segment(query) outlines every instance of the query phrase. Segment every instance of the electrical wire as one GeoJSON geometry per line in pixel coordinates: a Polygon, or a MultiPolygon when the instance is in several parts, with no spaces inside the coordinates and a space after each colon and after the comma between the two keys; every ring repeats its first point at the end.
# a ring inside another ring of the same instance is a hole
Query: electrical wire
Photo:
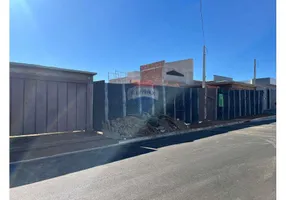
{"type": "Polygon", "coordinates": [[[202,7],[202,0],[200,0],[200,8],[201,22],[202,27],[203,41],[204,46],[205,44],[205,39],[204,24],[203,16],[202,7]]]}

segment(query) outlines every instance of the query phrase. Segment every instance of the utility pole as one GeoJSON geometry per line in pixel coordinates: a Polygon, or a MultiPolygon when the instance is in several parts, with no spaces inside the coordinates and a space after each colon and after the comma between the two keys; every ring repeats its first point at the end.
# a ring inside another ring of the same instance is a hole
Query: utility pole
{"type": "Polygon", "coordinates": [[[204,44],[203,49],[203,71],[202,88],[204,88],[204,122],[207,118],[207,94],[206,79],[206,68],[205,63],[206,65],[205,61],[206,55],[206,48],[204,44]]]}
{"type": "Polygon", "coordinates": [[[256,59],[254,59],[254,71],[253,84],[255,87],[256,83],[256,59]]]}

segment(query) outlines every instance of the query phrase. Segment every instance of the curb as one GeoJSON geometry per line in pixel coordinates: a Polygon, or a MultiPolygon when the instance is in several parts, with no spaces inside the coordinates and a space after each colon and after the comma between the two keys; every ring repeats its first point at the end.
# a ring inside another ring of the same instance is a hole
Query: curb
{"type": "MultiPolygon", "coordinates": [[[[155,139],[162,138],[175,135],[179,135],[194,132],[216,128],[224,127],[249,122],[259,122],[259,121],[275,119],[277,115],[273,116],[258,118],[249,120],[245,120],[237,122],[233,122],[224,124],[211,126],[202,128],[191,129],[178,131],[171,132],[164,134],[160,135],[146,136],[129,139],[125,140],[121,140],[117,141],[117,143],[122,144],[127,144],[129,143],[142,141],[155,139]]],[[[86,142],[90,142],[98,140],[102,140],[106,139],[111,140],[116,140],[116,139],[110,137],[106,137],[104,138],[88,138],[79,140],[75,139],[63,142],[55,142],[51,144],[45,144],[40,146],[36,146],[27,148],[23,147],[18,147],[12,148],[11,147],[10,152],[14,153],[14,152],[31,150],[48,148],[60,145],[79,143],[86,142]]]]}
{"type": "Polygon", "coordinates": [[[274,116],[263,117],[250,120],[250,122],[256,122],[270,120],[276,119],[276,115],[272,115],[274,116]]]}
{"type": "Polygon", "coordinates": [[[66,131],[62,132],[57,132],[41,133],[32,134],[18,135],[10,135],[9,138],[12,139],[23,138],[32,137],[47,136],[52,135],[56,135],[65,134],[86,133],[85,131],[66,131]]]}
{"type": "Polygon", "coordinates": [[[241,124],[249,122],[255,122],[271,120],[276,118],[276,114],[275,116],[264,117],[253,119],[247,120],[243,120],[238,122],[234,122],[218,125],[211,126],[202,128],[190,129],[188,130],[176,131],[164,134],[164,135],[145,136],[144,137],[134,138],[125,140],[121,140],[120,139],[119,144],[127,144],[136,142],[145,141],[162,138],[170,136],[172,136],[186,134],[193,132],[196,132],[204,130],[209,130],[211,129],[224,127],[231,126],[239,124],[241,124]]]}
{"type": "Polygon", "coordinates": [[[80,150],[69,152],[57,154],[54,155],[41,157],[24,160],[22,160],[11,162],[8,164],[11,165],[26,163],[42,160],[47,159],[57,158],[63,156],[75,154],[79,153],[83,153],[92,151],[96,150],[109,148],[111,147],[115,147],[121,145],[118,143],[114,144],[111,144],[103,146],[97,147],[86,149],[80,150]]]}
{"type": "MultiPolygon", "coordinates": [[[[87,139],[83,139],[79,140],[75,139],[63,142],[56,142],[44,144],[39,146],[29,147],[28,148],[24,147],[20,147],[10,148],[10,152],[13,153],[20,151],[26,151],[31,150],[42,149],[56,146],[61,145],[72,144],[85,142],[100,141],[107,139],[107,140],[111,140],[111,138],[85,138],[87,139]]],[[[94,137],[96,137],[95,135],[94,137]]]]}
{"type": "Polygon", "coordinates": [[[50,156],[40,157],[32,159],[27,160],[23,160],[11,162],[10,161],[9,165],[24,163],[25,163],[42,160],[46,159],[59,157],[63,156],[68,155],[79,153],[87,152],[100,149],[105,149],[110,147],[114,147],[122,145],[141,141],[145,141],[154,139],[167,137],[169,136],[187,134],[191,132],[194,132],[202,130],[207,130],[220,127],[225,127],[234,125],[239,124],[241,124],[249,122],[254,122],[271,120],[276,118],[276,114],[275,116],[265,117],[255,119],[247,120],[243,120],[238,122],[234,122],[225,124],[212,126],[208,127],[194,129],[168,133],[163,135],[149,136],[131,139],[127,140],[119,141],[118,143],[106,145],[104,146],[86,149],[70,152],[63,153],[50,156]]]}

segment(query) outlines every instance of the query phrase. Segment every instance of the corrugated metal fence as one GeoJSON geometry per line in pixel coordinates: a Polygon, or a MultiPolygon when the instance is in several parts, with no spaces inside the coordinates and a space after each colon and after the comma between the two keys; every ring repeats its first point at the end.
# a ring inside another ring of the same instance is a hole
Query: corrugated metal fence
{"type": "MultiPolygon", "coordinates": [[[[103,121],[111,120],[129,115],[139,115],[145,112],[150,113],[152,115],[164,114],[174,118],[175,119],[179,119],[188,123],[196,123],[204,119],[204,89],[200,88],[190,88],[163,86],[148,86],[132,84],[119,84],[105,83],[103,80],[98,82],[94,82],[94,112],[94,130],[101,130],[103,121]]],[[[268,96],[269,92],[249,90],[224,90],[211,88],[207,88],[207,120],[228,120],[246,116],[262,114],[263,110],[268,109],[263,107],[264,101],[270,102],[267,104],[271,106],[271,100],[274,97],[268,96]],[[222,96],[223,100],[223,107],[219,103],[219,96],[222,96]]]]}
{"type": "MultiPolygon", "coordinates": [[[[99,131],[102,127],[102,122],[126,116],[127,115],[139,115],[143,113],[148,113],[152,115],[164,114],[174,118],[175,119],[179,119],[188,123],[195,123],[202,119],[203,115],[203,89],[199,88],[184,88],[164,86],[141,86],[134,84],[118,84],[106,83],[103,81],[94,82],[94,129],[99,131]]],[[[208,107],[214,109],[208,109],[208,120],[216,120],[216,89],[208,89],[208,107]]]]}
{"type": "MultiPolygon", "coordinates": [[[[246,116],[249,116],[262,114],[263,110],[263,91],[245,90],[220,90],[219,88],[218,93],[223,95],[224,102],[224,106],[220,107],[218,103],[218,107],[217,118],[219,120],[228,120],[246,116]]],[[[216,100],[219,101],[219,99],[216,100]]]]}

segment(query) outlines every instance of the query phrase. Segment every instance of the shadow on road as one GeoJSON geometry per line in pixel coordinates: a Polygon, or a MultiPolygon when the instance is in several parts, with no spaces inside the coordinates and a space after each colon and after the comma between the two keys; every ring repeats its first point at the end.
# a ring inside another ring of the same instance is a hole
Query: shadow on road
{"type": "Polygon", "coordinates": [[[190,142],[203,138],[226,133],[232,131],[246,128],[256,126],[268,124],[275,122],[277,120],[269,120],[261,122],[253,122],[210,130],[194,132],[187,134],[155,139],[147,141],[139,142],[101,149],[58,157],[40,160],[26,163],[14,164],[10,164],[10,187],[16,187],[52,178],[86,169],[105,164],[149,153],[155,151],[159,148],[172,145],[190,142]]]}

